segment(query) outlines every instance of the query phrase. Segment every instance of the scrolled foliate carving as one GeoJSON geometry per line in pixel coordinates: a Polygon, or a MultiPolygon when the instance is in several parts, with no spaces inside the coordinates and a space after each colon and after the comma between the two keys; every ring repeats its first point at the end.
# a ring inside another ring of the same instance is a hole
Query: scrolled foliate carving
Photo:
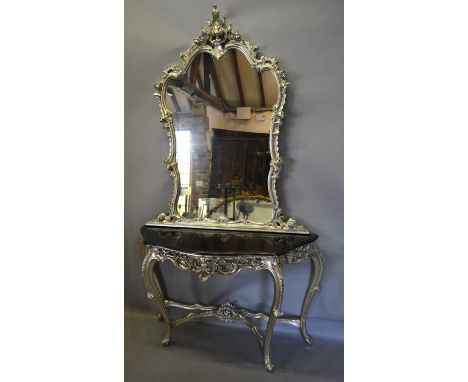
{"type": "Polygon", "coordinates": [[[174,185],[172,199],[168,211],[163,217],[159,216],[155,223],[196,222],[197,226],[204,225],[212,227],[218,225],[228,225],[233,229],[246,229],[246,225],[252,230],[283,230],[308,232],[305,228],[299,225],[292,219],[287,220],[279,206],[276,187],[276,182],[282,167],[282,159],[279,152],[278,138],[284,115],[284,108],[286,97],[286,89],[288,85],[285,71],[280,68],[276,59],[272,57],[264,56],[258,57],[258,46],[249,41],[243,39],[241,35],[233,30],[231,25],[226,23],[225,17],[221,18],[219,10],[215,4],[212,9],[212,17],[194,40],[192,44],[188,50],[180,54],[181,60],[181,65],[170,65],[164,69],[162,78],[154,87],[156,96],[160,104],[161,122],[169,137],[170,150],[165,162],[167,168],[174,180],[174,185]],[[218,60],[226,54],[229,49],[236,49],[243,53],[253,68],[261,72],[270,71],[277,81],[278,91],[277,103],[272,107],[272,118],[270,127],[271,137],[270,145],[271,149],[270,173],[268,179],[268,189],[273,208],[271,219],[264,223],[255,223],[243,220],[233,221],[226,219],[211,220],[207,218],[197,218],[189,220],[179,215],[176,206],[180,191],[180,175],[177,166],[175,148],[175,136],[173,120],[173,115],[166,103],[165,94],[168,83],[172,79],[181,79],[189,70],[192,62],[197,54],[204,52],[208,53],[218,60]]]}
{"type": "MultiPolygon", "coordinates": [[[[220,18],[220,12],[215,4],[212,9],[212,19],[207,22],[209,28],[203,28],[199,36],[193,40],[193,44],[185,53],[181,53],[180,58],[185,62],[199,50],[202,49],[208,52],[217,59],[221,58],[226,53],[225,45],[231,42],[241,42],[242,40],[240,34],[232,30],[232,25],[226,23],[225,17],[220,18]]],[[[257,48],[249,43],[249,49],[257,48]]]]}
{"type": "Polygon", "coordinates": [[[189,270],[193,272],[199,277],[201,281],[207,281],[213,274],[226,275],[234,274],[238,272],[243,268],[250,268],[254,270],[262,269],[266,269],[270,267],[272,262],[276,262],[277,258],[274,256],[265,257],[257,256],[239,256],[235,257],[221,256],[208,256],[186,253],[161,247],[148,245],[147,250],[151,257],[161,262],[169,260],[177,267],[182,270],[189,270]]]}
{"type": "Polygon", "coordinates": [[[297,248],[289,252],[285,255],[287,263],[290,264],[297,264],[308,258],[311,258],[315,256],[322,262],[324,261],[320,250],[317,244],[311,243],[312,244],[307,244],[297,248]]]}
{"type": "Polygon", "coordinates": [[[217,220],[217,223],[222,224],[226,224],[230,221],[229,220],[226,216],[222,215],[224,216],[220,216],[217,220]]]}
{"type": "Polygon", "coordinates": [[[284,260],[287,264],[297,264],[308,258],[316,256],[323,262],[323,257],[318,246],[314,243],[304,245],[286,253],[284,257],[280,256],[238,256],[232,257],[226,256],[206,255],[200,255],[188,253],[157,246],[148,245],[146,248],[151,257],[161,262],[169,260],[177,267],[182,270],[189,270],[195,273],[202,281],[207,281],[213,274],[226,275],[235,274],[243,268],[250,268],[254,270],[265,269],[271,269],[273,264],[278,264],[284,260]]]}
{"type": "Polygon", "coordinates": [[[214,310],[214,315],[219,319],[229,323],[241,319],[240,310],[238,307],[228,301],[228,302],[225,303],[217,307],[215,311],[214,310]]]}
{"type": "Polygon", "coordinates": [[[305,259],[309,257],[310,253],[310,245],[308,244],[301,247],[295,249],[291,251],[286,254],[286,259],[288,264],[297,264],[301,262],[305,259]]]}

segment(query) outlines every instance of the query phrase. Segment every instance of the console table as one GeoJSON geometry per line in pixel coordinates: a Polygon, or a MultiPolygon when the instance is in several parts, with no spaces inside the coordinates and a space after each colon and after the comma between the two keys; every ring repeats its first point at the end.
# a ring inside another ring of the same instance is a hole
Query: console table
{"type": "Polygon", "coordinates": [[[144,260],[142,266],[142,275],[147,291],[148,298],[155,301],[160,311],[158,318],[165,324],[165,333],[161,344],[166,345],[170,343],[172,329],[195,318],[216,317],[227,322],[240,321],[249,327],[257,338],[263,351],[265,368],[270,372],[273,368],[270,355],[271,339],[276,322],[289,324],[299,328],[306,343],[311,343],[311,338],[306,329],[306,321],[310,304],[319,287],[322,278],[324,261],[316,241],[318,236],[314,234],[301,235],[295,234],[275,234],[259,232],[252,233],[244,232],[154,227],[142,226],[144,260]],[[207,281],[213,274],[232,275],[245,268],[256,270],[267,270],[272,276],[274,283],[274,297],[269,314],[255,312],[236,306],[229,301],[221,305],[187,304],[166,299],[156,268],[157,264],[169,260],[178,268],[194,272],[203,281],[207,281]],[[312,273],[302,307],[300,316],[285,317],[282,312],[283,288],[282,267],[286,264],[297,264],[306,259],[310,260],[312,273]],[[182,318],[170,320],[168,310],[171,306],[192,311],[182,318]],[[264,336],[252,321],[252,317],[269,321],[264,336]]]}

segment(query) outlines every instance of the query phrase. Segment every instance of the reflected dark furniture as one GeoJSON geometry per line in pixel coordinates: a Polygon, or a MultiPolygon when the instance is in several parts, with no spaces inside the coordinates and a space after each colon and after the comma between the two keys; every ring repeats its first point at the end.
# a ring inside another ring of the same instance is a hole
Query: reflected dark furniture
{"type": "Polygon", "coordinates": [[[218,192],[217,188],[219,183],[224,184],[238,180],[243,190],[266,196],[269,196],[267,183],[268,175],[270,169],[269,134],[246,132],[242,132],[217,129],[213,129],[212,153],[210,182],[208,194],[208,197],[218,197],[218,192]]]}
{"type": "Polygon", "coordinates": [[[271,339],[276,322],[290,324],[299,328],[306,342],[311,344],[311,338],[306,329],[306,321],[310,304],[319,287],[323,272],[323,258],[316,243],[317,235],[313,234],[302,235],[292,234],[251,233],[245,232],[180,229],[144,226],[141,230],[144,240],[144,258],[142,268],[143,279],[146,285],[148,298],[154,299],[160,310],[159,318],[165,324],[165,333],[162,343],[167,346],[170,342],[172,328],[196,318],[207,317],[216,317],[227,322],[240,321],[247,325],[257,337],[263,350],[265,368],[270,371],[273,369],[270,356],[271,339]],[[207,281],[213,274],[232,275],[245,268],[256,270],[267,270],[272,276],[274,283],[274,297],[269,313],[253,312],[234,305],[229,301],[221,305],[188,304],[167,299],[161,287],[161,282],[155,269],[156,265],[169,259],[177,268],[194,272],[203,281],[207,281]],[[300,316],[285,317],[281,310],[283,295],[282,267],[286,264],[297,264],[306,259],[310,260],[312,273],[301,311],[300,316]],[[182,318],[171,320],[168,313],[168,307],[176,307],[193,311],[182,318]],[[252,323],[252,318],[264,319],[268,321],[265,335],[252,323]]]}

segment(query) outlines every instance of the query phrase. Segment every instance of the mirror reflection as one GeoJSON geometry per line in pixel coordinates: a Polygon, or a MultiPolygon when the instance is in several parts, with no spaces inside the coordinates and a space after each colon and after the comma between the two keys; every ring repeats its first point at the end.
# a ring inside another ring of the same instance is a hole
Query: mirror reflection
{"type": "Polygon", "coordinates": [[[187,74],[183,78],[169,81],[165,97],[166,106],[173,112],[176,138],[176,155],[180,176],[180,194],[177,206],[179,215],[188,219],[199,218],[207,218],[215,220],[224,217],[230,220],[247,220],[264,223],[272,217],[272,206],[268,191],[268,177],[270,162],[269,135],[273,105],[277,102],[278,89],[276,80],[270,71],[261,73],[252,68],[242,52],[231,48],[219,61],[207,53],[201,53],[195,57],[187,74]]]}

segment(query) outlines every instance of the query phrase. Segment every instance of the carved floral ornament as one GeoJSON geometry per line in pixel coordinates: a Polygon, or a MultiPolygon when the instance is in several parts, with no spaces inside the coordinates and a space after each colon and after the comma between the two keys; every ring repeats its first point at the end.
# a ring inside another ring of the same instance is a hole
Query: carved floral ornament
{"type": "MultiPolygon", "coordinates": [[[[315,256],[322,256],[316,244],[312,243],[300,247],[293,250],[282,256],[233,256],[235,257],[208,255],[197,255],[151,245],[146,245],[146,252],[149,256],[147,261],[155,260],[158,262],[163,262],[169,260],[178,268],[185,271],[191,271],[197,275],[202,282],[206,281],[215,274],[224,275],[229,275],[237,273],[244,268],[249,268],[253,270],[270,269],[275,265],[280,265],[284,263],[291,264],[297,264],[306,259],[315,256]]],[[[147,265],[144,262],[143,268],[147,265]]]]}
{"type": "Polygon", "coordinates": [[[192,45],[187,51],[180,54],[182,63],[178,65],[170,65],[164,69],[162,78],[155,86],[155,95],[159,102],[160,107],[161,121],[169,139],[170,149],[167,157],[164,161],[169,172],[174,179],[172,198],[167,213],[160,214],[157,219],[150,221],[147,225],[155,225],[176,223],[177,225],[190,223],[196,226],[210,225],[212,229],[216,226],[228,226],[233,229],[244,229],[248,226],[256,230],[274,230],[304,233],[308,233],[307,229],[297,224],[293,218],[286,219],[279,205],[276,188],[276,184],[282,165],[282,159],[279,153],[278,137],[284,114],[283,110],[286,97],[286,89],[288,84],[284,70],[280,69],[275,58],[265,56],[257,57],[258,47],[249,41],[243,39],[239,33],[233,31],[231,25],[226,24],[225,17],[221,18],[218,8],[215,4],[212,9],[212,18],[193,41],[192,45]],[[226,54],[229,49],[236,49],[244,54],[248,61],[254,69],[261,72],[270,71],[276,80],[278,87],[278,95],[276,104],[272,108],[272,113],[270,129],[270,170],[268,178],[268,189],[273,209],[271,219],[263,224],[246,220],[230,221],[224,216],[215,221],[204,217],[189,219],[180,216],[176,207],[180,192],[180,176],[176,159],[174,122],[173,113],[166,104],[165,96],[168,84],[171,79],[179,79],[187,74],[196,55],[203,52],[210,53],[217,61],[226,54]]]}
{"type": "Polygon", "coordinates": [[[232,322],[240,319],[240,309],[235,305],[228,301],[228,302],[225,303],[219,306],[214,312],[215,316],[219,318],[221,320],[228,322],[232,322]]]}

